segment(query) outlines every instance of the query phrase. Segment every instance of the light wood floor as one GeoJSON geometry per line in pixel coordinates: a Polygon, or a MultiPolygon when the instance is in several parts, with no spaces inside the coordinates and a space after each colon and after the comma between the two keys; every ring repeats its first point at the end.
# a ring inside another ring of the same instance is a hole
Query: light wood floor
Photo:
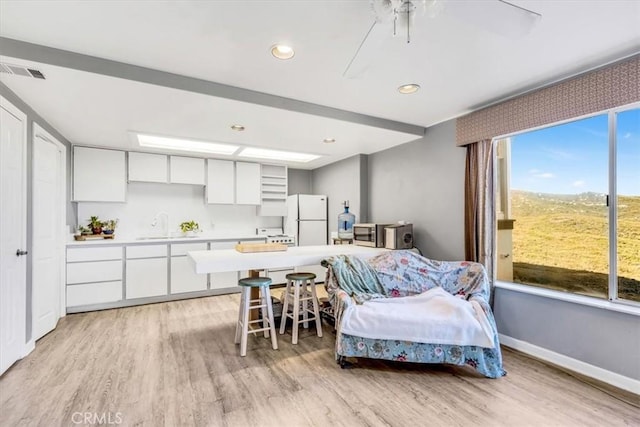
{"type": "Polygon", "coordinates": [[[0,380],[0,426],[30,425],[71,426],[79,420],[77,412],[110,416],[112,423],[122,420],[122,425],[167,426],[360,426],[443,426],[462,425],[485,426],[595,426],[640,425],[640,409],[622,401],[559,370],[512,351],[504,350],[506,377],[496,380],[486,379],[465,368],[361,361],[355,369],[341,370],[333,358],[334,336],[325,325],[325,338],[319,338],[308,331],[302,332],[299,345],[291,346],[289,333],[279,337],[279,351],[272,350],[268,339],[250,337],[247,357],[241,358],[233,342],[239,295],[220,296],[89,313],[69,315],[60,322],[57,329],[39,341],[33,353],[12,367],[0,380]]]}

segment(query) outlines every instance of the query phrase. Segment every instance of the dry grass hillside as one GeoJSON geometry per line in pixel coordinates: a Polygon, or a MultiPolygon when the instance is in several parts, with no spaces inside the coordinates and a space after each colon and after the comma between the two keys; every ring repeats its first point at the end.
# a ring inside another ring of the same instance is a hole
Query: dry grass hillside
{"type": "MultiPolygon", "coordinates": [[[[511,194],[512,218],[516,220],[513,233],[514,280],[521,282],[590,295],[606,297],[608,286],[608,226],[606,200],[603,194],[587,193],[572,195],[544,194],[513,190],[511,194]]],[[[619,297],[640,301],[640,197],[630,197],[620,196],[618,207],[618,257],[619,297]]]]}

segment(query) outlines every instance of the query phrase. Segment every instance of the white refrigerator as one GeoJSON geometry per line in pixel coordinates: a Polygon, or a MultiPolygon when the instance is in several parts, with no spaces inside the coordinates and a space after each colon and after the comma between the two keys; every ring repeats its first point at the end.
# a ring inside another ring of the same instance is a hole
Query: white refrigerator
{"type": "Polygon", "coordinates": [[[295,194],[287,197],[287,216],[285,217],[284,234],[295,236],[296,240],[296,245],[301,246],[324,245],[328,244],[327,201],[327,197],[323,195],[317,195],[295,194]]]}
{"type": "MultiPolygon", "coordinates": [[[[327,196],[323,195],[317,195],[296,194],[287,197],[287,215],[284,220],[284,234],[295,236],[296,246],[302,246],[328,245],[328,225],[327,220],[328,210],[327,196]]],[[[316,282],[323,282],[325,278],[325,269],[319,265],[315,266],[296,267],[296,271],[304,271],[316,273],[316,282]]]]}

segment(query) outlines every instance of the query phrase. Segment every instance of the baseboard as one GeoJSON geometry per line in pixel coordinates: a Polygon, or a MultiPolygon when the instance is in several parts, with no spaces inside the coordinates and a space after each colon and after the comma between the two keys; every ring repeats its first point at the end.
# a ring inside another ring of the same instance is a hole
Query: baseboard
{"type": "Polygon", "coordinates": [[[22,357],[23,358],[30,354],[35,348],[35,340],[31,339],[30,341],[25,344],[24,349],[24,353],[22,357]]]}
{"type": "Polygon", "coordinates": [[[500,343],[506,346],[578,373],[595,379],[627,391],[640,395],[640,381],[621,375],[575,359],[515,338],[499,334],[500,343]]]}

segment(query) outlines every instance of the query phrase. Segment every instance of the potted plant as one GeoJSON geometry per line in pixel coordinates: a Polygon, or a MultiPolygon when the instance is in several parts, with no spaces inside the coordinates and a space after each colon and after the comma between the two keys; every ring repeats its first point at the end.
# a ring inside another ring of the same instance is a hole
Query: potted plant
{"type": "Polygon", "coordinates": [[[88,227],[83,226],[79,226],[78,229],[80,235],[91,235],[92,233],[92,232],[91,228],[87,226],[88,227]]]}
{"type": "Polygon", "coordinates": [[[198,231],[199,233],[199,224],[192,220],[190,221],[186,221],[181,223],[179,226],[183,234],[188,235],[195,235],[198,231]]]}
{"type": "Polygon", "coordinates": [[[113,234],[117,225],[118,221],[118,219],[110,219],[112,220],[107,220],[102,222],[102,230],[104,234],[109,235],[113,234]]]}
{"type": "Polygon", "coordinates": [[[94,235],[98,235],[102,233],[102,221],[97,217],[99,216],[91,216],[89,221],[89,225],[91,228],[94,235]]]}

